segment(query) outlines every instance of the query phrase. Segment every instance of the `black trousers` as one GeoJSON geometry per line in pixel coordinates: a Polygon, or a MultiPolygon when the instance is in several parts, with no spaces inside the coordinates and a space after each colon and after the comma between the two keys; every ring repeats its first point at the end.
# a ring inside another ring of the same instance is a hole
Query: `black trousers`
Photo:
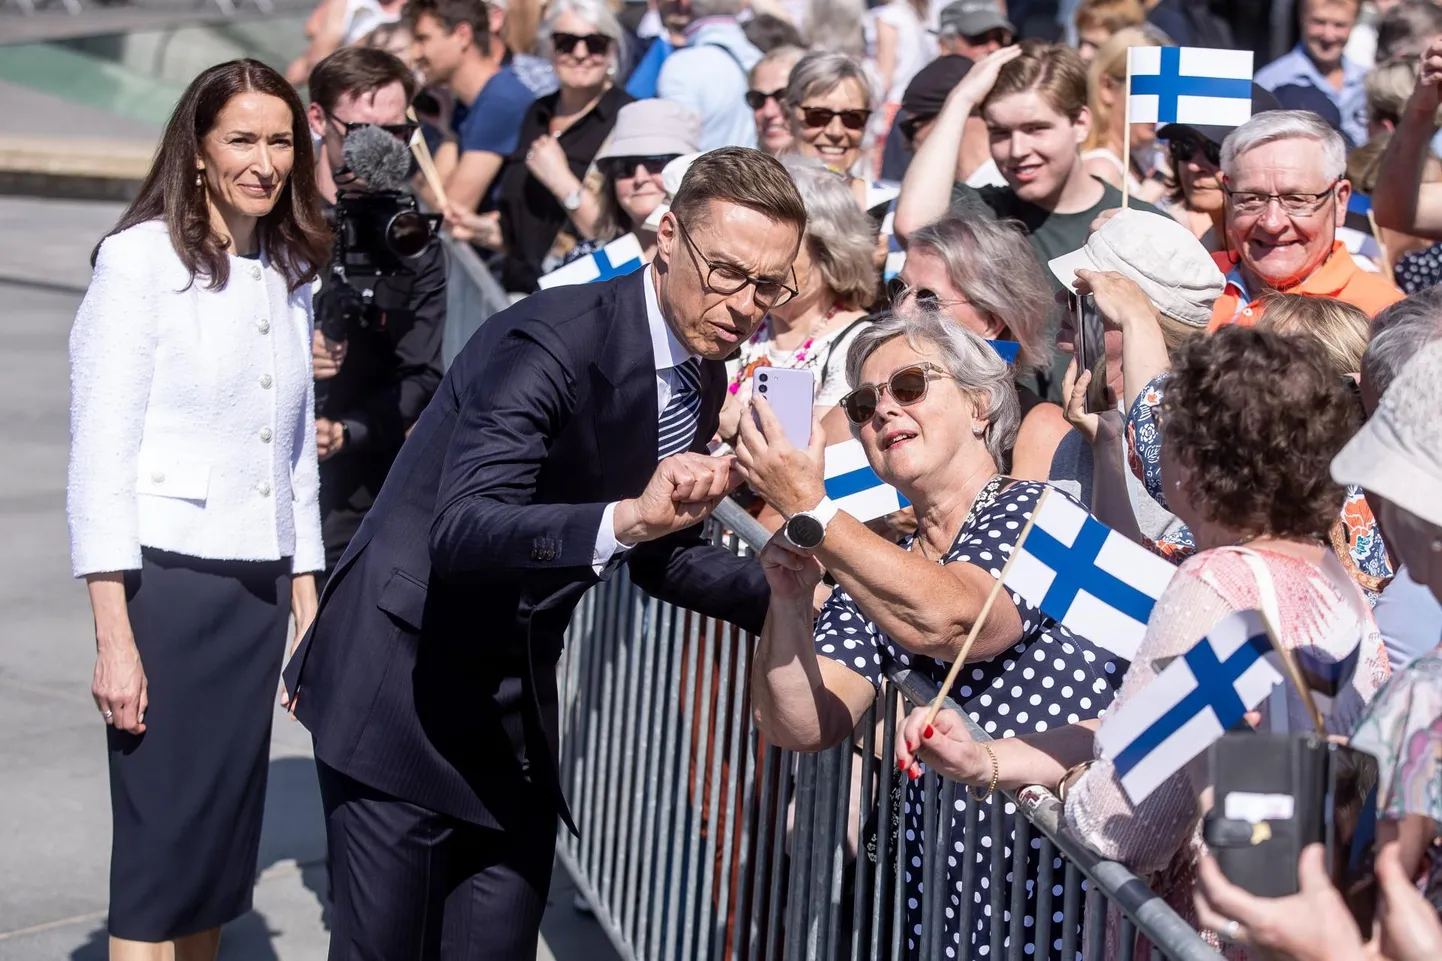
{"type": "Polygon", "coordinates": [[[553,867],[557,822],[554,812],[536,816],[517,829],[498,831],[453,818],[379,792],[317,761],[327,832],[332,908],[329,961],[504,961],[534,958],[553,867]]]}

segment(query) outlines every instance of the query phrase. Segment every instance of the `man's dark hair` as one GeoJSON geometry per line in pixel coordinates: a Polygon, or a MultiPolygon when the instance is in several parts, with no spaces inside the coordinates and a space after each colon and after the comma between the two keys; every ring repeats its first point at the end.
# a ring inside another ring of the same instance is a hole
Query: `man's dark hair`
{"type": "Polygon", "coordinates": [[[317,105],[329,116],[337,104],[344,96],[358,96],[376,92],[394,83],[401,83],[408,105],[417,93],[417,84],[414,72],[393,54],[380,49],[353,46],[343,48],[329,55],[314,67],[308,78],[308,85],[311,101],[317,105]]]}
{"type": "Polygon", "coordinates": [[[789,22],[772,14],[760,14],[755,16],[743,26],[743,31],[747,39],[764,54],[783,46],[804,48],[805,44],[797,28],[789,22]]]}
{"type": "Polygon", "coordinates": [[[453,32],[457,26],[463,23],[470,26],[474,42],[479,46],[489,43],[489,18],[488,7],[484,0],[408,0],[404,8],[403,16],[406,22],[414,28],[420,16],[428,14],[443,26],[448,33],[453,32]]]}
{"type": "Polygon", "coordinates": [[[1358,405],[1333,370],[1320,344],[1310,338],[1235,326],[1183,343],[1174,356],[1162,406],[1162,440],[1185,468],[1185,495],[1200,515],[1248,535],[1326,539],[1343,505],[1343,489],[1331,479],[1330,462],[1356,431],[1361,420],[1358,405]]]}
{"type": "Polygon", "coordinates": [[[723,147],[703,154],[690,165],[671,206],[672,213],[684,223],[691,224],[704,217],[711,201],[727,202],[757,211],[774,220],[795,225],[800,233],[804,233],[807,219],[803,201],[790,174],[778,160],[758,150],[740,147],[723,147]]]}

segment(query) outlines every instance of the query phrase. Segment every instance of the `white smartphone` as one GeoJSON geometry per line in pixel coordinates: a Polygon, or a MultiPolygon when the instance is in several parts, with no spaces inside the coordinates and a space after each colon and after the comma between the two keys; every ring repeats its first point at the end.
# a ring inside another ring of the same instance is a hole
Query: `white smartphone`
{"type": "Polygon", "coordinates": [[[815,378],[813,372],[808,370],[773,367],[760,367],[753,374],[753,394],[765,397],[779,421],[788,440],[795,447],[803,449],[809,447],[813,417],[815,378]]]}

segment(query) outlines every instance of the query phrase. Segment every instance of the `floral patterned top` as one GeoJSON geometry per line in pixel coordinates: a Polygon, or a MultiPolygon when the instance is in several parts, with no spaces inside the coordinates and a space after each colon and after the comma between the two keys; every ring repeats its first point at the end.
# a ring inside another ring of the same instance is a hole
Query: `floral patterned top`
{"type": "MultiPolygon", "coordinates": [[[[741,345],[735,357],[727,361],[729,391],[745,399],[749,394],[751,376],[757,368],[771,366],[811,370],[816,376],[815,402],[818,407],[835,405],[848,390],[845,371],[846,359],[851,343],[871,321],[866,317],[834,328],[818,336],[809,336],[793,351],[776,351],[772,345],[771,319],[768,314],[751,337],[741,345]]],[[[829,322],[839,309],[834,306],[822,323],[829,322]]]]}
{"type": "MultiPolygon", "coordinates": [[[[1340,516],[1331,532],[1332,545],[1347,571],[1373,602],[1391,580],[1394,573],[1375,520],[1360,487],[1348,487],[1340,516]]],[[[1148,383],[1131,406],[1126,419],[1125,431],[1128,466],[1144,484],[1149,494],[1162,506],[1166,506],[1160,468],[1161,438],[1157,415],[1164,393],[1164,381],[1166,376],[1164,372],[1148,383]]],[[[1197,552],[1190,530],[1181,526],[1160,541],[1148,544],[1154,551],[1175,564],[1197,552]]]]}
{"type": "Polygon", "coordinates": [[[1371,702],[1351,738],[1352,745],[1377,757],[1379,769],[1378,815],[1398,821],[1408,815],[1422,815],[1442,824],[1442,651],[1434,650],[1395,674],[1371,702]]]}

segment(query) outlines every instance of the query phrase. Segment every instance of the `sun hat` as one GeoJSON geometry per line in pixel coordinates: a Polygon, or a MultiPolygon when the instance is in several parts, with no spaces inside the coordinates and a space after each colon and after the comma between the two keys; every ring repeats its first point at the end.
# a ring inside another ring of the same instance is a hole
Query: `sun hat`
{"type": "Polygon", "coordinates": [[[1213,303],[1224,290],[1225,278],[1206,249],[1188,228],[1168,216],[1125,208],[1104,222],[1081,248],[1051,260],[1048,265],[1061,284],[1073,289],[1076,270],[1114,271],[1134,280],[1160,312],[1191,327],[1205,328],[1211,319],[1213,303]]]}
{"type": "Polygon", "coordinates": [[[632,101],[619,109],[611,135],[594,158],[598,161],[618,157],[652,157],[695,153],[699,148],[701,118],[697,113],[673,101],[654,99],[632,101]]]}
{"type": "Polygon", "coordinates": [[[966,38],[980,37],[992,30],[1001,29],[1014,36],[1017,32],[1016,27],[1002,14],[993,0],[956,0],[942,8],[938,15],[938,28],[941,33],[951,32],[966,38]]]}
{"type": "Polygon", "coordinates": [[[1380,496],[1432,525],[1442,526],[1442,415],[1442,341],[1432,341],[1407,363],[1384,394],[1375,413],[1332,460],[1331,475],[1338,484],[1357,485],[1380,496]]]}

